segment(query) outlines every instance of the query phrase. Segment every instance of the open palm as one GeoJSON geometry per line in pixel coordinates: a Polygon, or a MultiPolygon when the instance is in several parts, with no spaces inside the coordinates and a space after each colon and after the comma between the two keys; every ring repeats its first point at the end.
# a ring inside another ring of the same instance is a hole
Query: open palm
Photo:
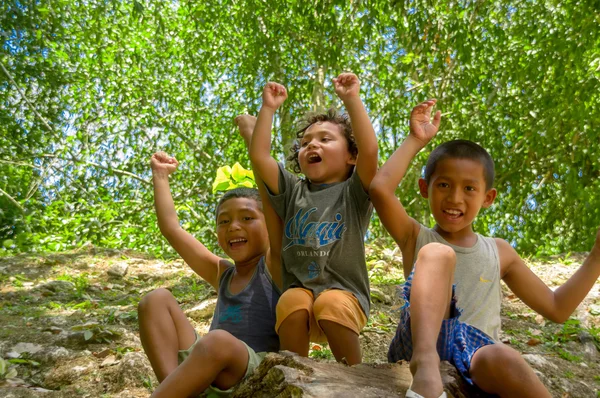
{"type": "Polygon", "coordinates": [[[441,115],[440,110],[436,112],[433,119],[431,119],[431,111],[437,100],[435,98],[421,103],[412,109],[410,119],[410,134],[419,140],[426,144],[437,134],[441,120],[441,115]]]}

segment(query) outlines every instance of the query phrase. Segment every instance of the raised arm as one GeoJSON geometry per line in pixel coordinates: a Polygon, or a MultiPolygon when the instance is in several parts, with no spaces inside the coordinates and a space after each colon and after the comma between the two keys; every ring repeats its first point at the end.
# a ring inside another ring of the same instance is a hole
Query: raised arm
{"type": "Polygon", "coordinates": [[[274,114],[287,97],[287,92],[284,86],[270,81],[265,87],[262,94],[263,104],[259,113],[251,142],[249,153],[253,168],[255,172],[265,183],[271,192],[275,194],[279,194],[279,169],[276,161],[271,155],[271,133],[274,114]]]}
{"type": "Polygon", "coordinates": [[[508,286],[524,303],[537,312],[552,321],[559,323],[565,322],[587,295],[600,275],[600,229],[597,233],[595,245],[582,265],[563,285],[553,291],[530,270],[512,247],[504,240],[496,239],[500,255],[502,277],[508,286]]]}
{"type": "Polygon", "coordinates": [[[160,231],[170,244],[192,269],[201,277],[216,289],[218,285],[221,261],[225,261],[211,252],[193,236],[181,228],[170,191],[168,176],[175,171],[178,166],[177,160],[163,152],[156,152],[151,159],[151,165],[153,177],[155,207],[160,231]]]}
{"type": "Polygon", "coordinates": [[[358,156],[356,160],[356,171],[361,181],[363,188],[367,191],[377,171],[378,161],[378,144],[376,136],[365,107],[360,98],[360,82],[356,75],[349,73],[342,73],[338,77],[333,79],[336,95],[342,100],[350,118],[351,123],[358,150],[358,156]]]}
{"type": "Polygon", "coordinates": [[[411,272],[414,256],[414,251],[416,240],[419,230],[419,224],[407,214],[399,199],[395,196],[395,190],[404,177],[412,160],[416,155],[437,133],[441,118],[439,110],[435,115],[432,122],[430,118],[432,108],[437,100],[429,100],[418,105],[411,111],[410,126],[410,134],[401,145],[381,168],[377,173],[372,182],[369,190],[372,201],[383,224],[399,246],[403,254],[404,272],[406,277],[411,272]]]}
{"type": "MultiPolygon", "coordinates": [[[[283,223],[273,208],[263,183],[259,175],[255,171],[255,180],[260,194],[266,223],[269,236],[270,247],[266,257],[266,263],[272,278],[276,285],[281,289],[283,285],[282,278],[282,270],[281,255],[283,228],[283,223]]],[[[249,115],[240,115],[235,118],[235,122],[243,139],[248,149],[250,148],[252,138],[252,134],[256,123],[256,117],[249,115]]]]}

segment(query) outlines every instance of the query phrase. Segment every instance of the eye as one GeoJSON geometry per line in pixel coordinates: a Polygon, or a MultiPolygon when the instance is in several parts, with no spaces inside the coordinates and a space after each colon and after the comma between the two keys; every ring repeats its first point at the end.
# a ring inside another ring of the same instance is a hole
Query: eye
{"type": "Polygon", "coordinates": [[[228,223],[230,221],[226,219],[222,219],[218,221],[218,225],[223,225],[228,223]]]}
{"type": "Polygon", "coordinates": [[[327,142],[332,140],[328,137],[324,137],[320,140],[323,142],[327,142]]]}
{"type": "Polygon", "coordinates": [[[449,186],[449,184],[444,182],[440,182],[442,183],[438,183],[437,186],[440,188],[448,188],[449,186]]]}
{"type": "Polygon", "coordinates": [[[301,147],[306,147],[308,145],[308,141],[305,141],[301,142],[301,147]]]}
{"type": "Polygon", "coordinates": [[[244,222],[245,221],[249,221],[254,219],[254,218],[250,216],[247,216],[243,217],[244,222]]]}
{"type": "Polygon", "coordinates": [[[465,189],[468,191],[473,192],[477,189],[476,188],[472,186],[467,186],[465,189]]]}

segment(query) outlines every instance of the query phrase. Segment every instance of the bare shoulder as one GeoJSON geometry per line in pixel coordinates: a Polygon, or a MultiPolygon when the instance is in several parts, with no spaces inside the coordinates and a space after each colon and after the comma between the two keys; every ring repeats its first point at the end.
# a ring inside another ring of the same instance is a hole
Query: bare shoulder
{"type": "Polygon", "coordinates": [[[500,274],[502,278],[510,271],[512,265],[518,262],[520,258],[518,254],[514,248],[505,240],[500,238],[494,238],[498,249],[499,260],[500,264],[500,274]]]}

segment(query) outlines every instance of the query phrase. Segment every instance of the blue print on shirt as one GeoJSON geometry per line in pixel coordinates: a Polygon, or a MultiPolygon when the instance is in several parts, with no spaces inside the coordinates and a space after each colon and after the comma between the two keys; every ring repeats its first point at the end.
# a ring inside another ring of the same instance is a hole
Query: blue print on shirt
{"type": "Polygon", "coordinates": [[[330,222],[326,221],[320,222],[308,222],[309,216],[318,210],[315,206],[303,213],[303,209],[299,209],[295,216],[287,221],[285,228],[285,236],[291,240],[284,249],[285,250],[293,246],[298,245],[311,247],[316,249],[323,246],[330,244],[341,239],[343,234],[346,229],[345,222],[342,222],[342,217],[340,213],[335,214],[335,221],[330,222]]]}
{"type": "Polygon", "coordinates": [[[236,305],[226,306],[224,310],[220,313],[219,320],[220,322],[224,322],[228,321],[236,324],[242,321],[241,305],[236,305]]]}
{"type": "Polygon", "coordinates": [[[320,266],[314,261],[312,261],[308,266],[308,279],[312,279],[317,277],[320,273],[320,266]]]}

